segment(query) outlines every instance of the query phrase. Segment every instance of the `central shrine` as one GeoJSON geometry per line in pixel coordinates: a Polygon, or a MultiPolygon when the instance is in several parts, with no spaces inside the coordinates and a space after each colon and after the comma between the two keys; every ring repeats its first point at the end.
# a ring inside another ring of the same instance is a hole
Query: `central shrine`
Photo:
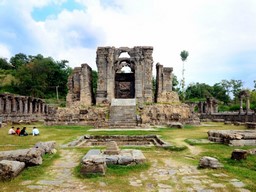
{"type": "Polygon", "coordinates": [[[157,125],[168,125],[173,122],[178,122],[188,124],[197,124],[199,121],[198,117],[194,114],[192,109],[187,105],[180,102],[178,95],[175,91],[172,91],[172,67],[165,67],[157,62],[156,67],[156,80],[153,88],[153,73],[152,75],[154,61],[152,56],[153,50],[153,46],[136,46],[132,48],[124,47],[117,48],[108,46],[109,47],[98,47],[96,53],[96,63],[98,70],[97,89],[93,91],[92,78],[92,68],[87,64],[82,64],[81,67],[76,67],[68,79],[68,93],[66,99],[66,108],[58,108],[56,112],[46,117],[45,122],[48,125],[58,124],[59,125],[67,124],[86,125],[91,125],[96,128],[100,127],[105,128],[122,128],[147,127],[157,125]]]}

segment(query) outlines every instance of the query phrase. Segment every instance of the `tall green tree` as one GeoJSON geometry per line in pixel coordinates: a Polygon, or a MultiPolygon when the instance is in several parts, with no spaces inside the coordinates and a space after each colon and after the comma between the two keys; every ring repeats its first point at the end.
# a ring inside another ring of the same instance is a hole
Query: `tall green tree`
{"type": "Polygon", "coordinates": [[[10,62],[14,68],[15,69],[17,69],[21,66],[29,63],[30,61],[29,57],[26,55],[22,53],[19,53],[14,56],[10,58],[10,62]]]}
{"type": "Polygon", "coordinates": [[[185,95],[184,97],[185,92],[184,87],[185,89],[185,79],[184,75],[185,71],[184,64],[187,59],[187,58],[189,55],[188,51],[184,50],[180,53],[180,54],[183,65],[182,68],[182,77],[181,84],[183,96],[184,99],[185,95]]]}
{"type": "Polygon", "coordinates": [[[55,62],[51,57],[44,58],[41,54],[34,56],[29,57],[32,58],[28,64],[19,66],[16,73],[16,78],[18,79],[17,88],[17,92],[22,95],[30,95],[36,97],[47,98],[56,97],[56,89],[58,86],[59,95],[63,97],[67,94],[67,80],[69,75],[71,71],[71,68],[67,66],[67,61],[65,60],[55,62]]]}
{"type": "Polygon", "coordinates": [[[12,67],[8,62],[6,58],[0,58],[0,69],[7,70],[12,69],[12,67]]]}

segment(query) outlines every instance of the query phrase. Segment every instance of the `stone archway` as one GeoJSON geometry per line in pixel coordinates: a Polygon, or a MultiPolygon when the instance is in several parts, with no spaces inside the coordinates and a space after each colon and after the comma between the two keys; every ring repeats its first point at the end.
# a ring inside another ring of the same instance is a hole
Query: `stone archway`
{"type": "Polygon", "coordinates": [[[115,70],[115,86],[114,90],[115,94],[115,98],[121,98],[125,99],[130,98],[135,98],[135,74],[134,65],[128,60],[122,60],[118,62],[117,67],[115,70]]]}

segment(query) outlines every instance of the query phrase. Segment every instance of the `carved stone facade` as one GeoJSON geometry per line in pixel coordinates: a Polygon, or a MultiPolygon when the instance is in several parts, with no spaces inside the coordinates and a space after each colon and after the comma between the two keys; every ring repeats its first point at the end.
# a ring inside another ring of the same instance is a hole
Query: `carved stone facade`
{"type": "Polygon", "coordinates": [[[87,106],[92,105],[94,96],[93,94],[92,85],[92,71],[91,67],[87,64],[83,64],[79,67],[74,68],[73,73],[69,76],[68,81],[68,93],[66,99],[67,103],[67,107],[84,105],[87,106]]]}
{"type": "Polygon", "coordinates": [[[141,103],[146,102],[153,102],[152,82],[152,78],[153,56],[152,58],[153,47],[145,46],[138,46],[133,48],[123,47],[118,48],[112,47],[98,47],[97,51],[97,55],[96,62],[98,69],[98,80],[96,98],[96,104],[99,104],[103,102],[111,102],[112,99],[118,97],[123,98],[127,95],[127,98],[136,98],[137,101],[141,103]],[[129,67],[131,71],[130,76],[120,80],[119,75],[123,67],[129,67]],[[121,57],[121,53],[127,53],[127,57],[121,57]],[[131,95],[125,94],[127,89],[131,95]]]}

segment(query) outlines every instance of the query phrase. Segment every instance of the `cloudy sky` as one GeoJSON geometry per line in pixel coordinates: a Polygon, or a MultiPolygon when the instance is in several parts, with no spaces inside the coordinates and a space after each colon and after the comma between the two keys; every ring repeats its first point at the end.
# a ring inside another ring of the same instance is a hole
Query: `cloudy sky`
{"type": "Polygon", "coordinates": [[[253,82],[256,78],[255,72],[256,64],[256,0],[0,0],[0,57],[9,58],[18,53],[23,53],[27,55],[35,55],[39,54],[52,57],[56,60],[68,59],[70,67],[77,67],[86,62],[96,71],[96,50],[98,46],[132,47],[137,46],[154,46],[153,56],[154,65],[158,62],[167,67],[173,67],[176,76],[181,80],[182,68],[182,62],[179,55],[182,50],[186,50],[190,53],[185,66],[186,85],[197,82],[212,85],[219,82],[223,79],[229,79],[243,80],[245,88],[253,88],[253,82]]]}

